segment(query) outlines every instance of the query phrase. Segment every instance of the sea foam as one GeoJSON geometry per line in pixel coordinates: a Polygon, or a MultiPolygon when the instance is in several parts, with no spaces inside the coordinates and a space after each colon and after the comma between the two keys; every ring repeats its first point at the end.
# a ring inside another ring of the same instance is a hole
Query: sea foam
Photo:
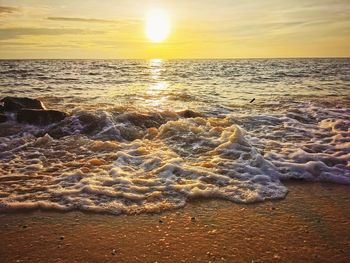
{"type": "Polygon", "coordinates": [[[116,213],[132,213],[156,211],[184,206],[189,199],[199,197],[224,198],[235,202],[248,203],[270,199],[283,198],[288,190],[281,184],[276,167],[262,156],[256,148],[251,145],[245,136],[245,131],[227,119],[204,118],[199,117],[169,121],[158,128],[153,139],[138,139],[131,141],[102,141],[72,134],[56,140],[47,134],[41,137],[28,136],[17,139],[25,142],[22,148],[7,149],[12,148],[9,144],[17,144],[16,139],[5,142],[1,160],[7,160],[7,167],[2,166],[1,203],[2,210],[15,209],[20,207],[37,208],[54,208],[66,210],[75,209],[116,213]],[[19,174],[26,175],[20,182],[16,178],[19,174]]]}

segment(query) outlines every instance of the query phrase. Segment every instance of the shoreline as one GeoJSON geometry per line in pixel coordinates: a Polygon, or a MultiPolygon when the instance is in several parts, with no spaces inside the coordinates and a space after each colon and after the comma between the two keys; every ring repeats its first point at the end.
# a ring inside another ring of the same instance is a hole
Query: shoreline
{"type": "Polygon", "coordinates": [[[285,199],[252,204],[238,204],[223,200],[203,199],[191,200],[184,208],[157,213],[113,216],[115,215],[77,212],[32,211],[0,214],[0,256],[3,262],[211,262],[350,262],[350,197],[349,186],[326,183],[300,182],[283,182],[290,191],[285,199]]]}

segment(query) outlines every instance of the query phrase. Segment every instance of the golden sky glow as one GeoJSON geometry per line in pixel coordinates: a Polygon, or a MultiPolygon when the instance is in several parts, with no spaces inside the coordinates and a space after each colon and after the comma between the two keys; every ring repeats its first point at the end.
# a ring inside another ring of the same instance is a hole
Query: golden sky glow
{"type": "Polygon", "coordinates": [[[350,57],[350,2],[346,0],[295,0],[291,1],[275,0],[223,0],[219,1],[201,0],[175,0],[150,1],[110,0],[63,0],[59,1],[41,0],[0,0],[0,58],[156,58],[240,58],[263,57],[350,57]]]}

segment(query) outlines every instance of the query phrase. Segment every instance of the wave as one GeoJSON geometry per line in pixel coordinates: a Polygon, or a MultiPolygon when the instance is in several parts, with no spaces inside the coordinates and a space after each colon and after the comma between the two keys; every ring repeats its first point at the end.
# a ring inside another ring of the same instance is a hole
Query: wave
{"type": "Polygon", "coordinates": [[[2,124],[2,136],[0,140],[0,211],[10,211],[18,209],[47,209],[92,211],[116,214],[125,213],[157,212],[184,206],[191,198],[220,198],[240,203],[247,203],[284,198],[289,190],[283,185],[283,180],[298,179],[349,184],[350,180],[350,113],[348,108],[324,108],[309,104],[301,112],[300,105],[273,113],[228,113],[224,115],[214,116],[194,111],[140,111],[123,108],[114,108],[106,110],[74,110],[68,118],[58,124],[42,127],[18,124],[12,121],[2,124]]]}

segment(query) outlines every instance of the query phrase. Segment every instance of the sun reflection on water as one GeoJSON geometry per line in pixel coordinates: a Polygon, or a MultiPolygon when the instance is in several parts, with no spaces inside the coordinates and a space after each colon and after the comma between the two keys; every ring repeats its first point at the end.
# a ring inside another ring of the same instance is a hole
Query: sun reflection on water
{"type": "Polygon", "coordinates": [[[153,80],[150,84],[147,90],[146,95],[146,103],[153,106],[157,106],[161,105],[165,102],[166,98],[165,94],[164,96],[164,91],[168,89],[169,85],[170,84],[162,79],[162,75],[165,70],[165,61],[161,59],[151,59],[149,63],[150,69],[150,79],[153,80]]]}

